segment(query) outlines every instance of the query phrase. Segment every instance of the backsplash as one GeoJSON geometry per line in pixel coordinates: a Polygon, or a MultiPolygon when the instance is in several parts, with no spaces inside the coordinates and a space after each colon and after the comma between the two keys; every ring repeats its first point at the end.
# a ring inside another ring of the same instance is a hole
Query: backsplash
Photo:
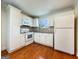
{"type": "Polygon", "coordinates": [[[32,32],[41,32],[52,33],[54,32],[54,26],[52,26],[48,28],[43,28],[35,27],[31,27],[30,30],[32,32]]]}

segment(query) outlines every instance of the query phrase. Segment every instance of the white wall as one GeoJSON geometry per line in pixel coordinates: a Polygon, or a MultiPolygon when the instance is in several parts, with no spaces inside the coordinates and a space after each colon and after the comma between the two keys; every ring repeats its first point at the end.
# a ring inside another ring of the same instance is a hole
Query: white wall
{"type": "Polygon", "coordinates": [[[6,17],[6,11],[5,6],[2,5],[1,8],[1,50],[5,50],[6,48],[5,39],[6,41],[6,27],[7,29],[6,24],[6,20],[7,22],[6,17]]]}

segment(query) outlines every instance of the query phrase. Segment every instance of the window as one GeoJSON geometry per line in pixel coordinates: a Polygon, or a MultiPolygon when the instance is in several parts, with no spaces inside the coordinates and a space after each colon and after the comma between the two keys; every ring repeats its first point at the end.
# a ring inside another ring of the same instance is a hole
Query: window
{"type": "Polygon", "coordinates": [[[40,18],[39,21],[39,27],[45,28],[49,27],[49,23],[48,18],[40,18]]]}

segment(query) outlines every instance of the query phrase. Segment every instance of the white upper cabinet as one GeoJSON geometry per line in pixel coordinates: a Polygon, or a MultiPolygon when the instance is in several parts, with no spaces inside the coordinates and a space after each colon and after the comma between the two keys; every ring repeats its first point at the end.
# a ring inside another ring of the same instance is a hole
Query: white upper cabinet
{"type": "Polygon", "coordinates": [[[33,21],[33,27],[39,27],[38,18],[34,18],[33,21]]]}
{"type": "Polygon", "coordinates": [[[54,19],[53,15],[50,15],[48,16],[49,26],[54,26],[54,19]]]}
{"type": "Polygon", "coordinates": [[[64,27],[73,28],[74,26],[74,14],[73,10],[71,10],[69,11],[60,13],[55,15],[54,18],[54,20],[55,24],[54,22],[55,28],[63,28],[61,27],[66,28],[64,27]]]}
{"type": "Polygon", "coordinates": [[[22,14],[22,25],[26,25],[31,26],[33,25],[33,21],[32,23],[33,19],[32,18],[27,16],[27,15],[22,14]]]}

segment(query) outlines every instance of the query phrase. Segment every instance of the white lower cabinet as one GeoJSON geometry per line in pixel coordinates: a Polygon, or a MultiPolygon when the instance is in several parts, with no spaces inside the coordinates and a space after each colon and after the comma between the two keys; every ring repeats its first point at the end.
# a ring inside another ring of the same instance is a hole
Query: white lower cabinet
{"type": "Polygon", "coordinates": [[[40,33],[40,43],[48,46],[53,47],[53,34],[47,33],[40,33]]]}
{"type": "Polygon", "coordinates": [[[20,46],[25,46],[25,34],[20,34],[20,46]]]}
{"type": "Polygon", "coordinates": [[[34,36],[34,41],[41,44],[48,46],[53,47],[53,34],[47,33],[35,33],[34,36]]]}
{"type": "Polygon", "coordinates": [[[34,41],[39,43],[40,41],[40,33],[34,33],[34,41]]]}
{"type": "Polygon", "coordinates": [[[70,54],[74,54],[74,29],[55,29],[55,38],[53,39],[55,39],[54,43],[56,51],[57,50],[59,50],[70,54]]]}

